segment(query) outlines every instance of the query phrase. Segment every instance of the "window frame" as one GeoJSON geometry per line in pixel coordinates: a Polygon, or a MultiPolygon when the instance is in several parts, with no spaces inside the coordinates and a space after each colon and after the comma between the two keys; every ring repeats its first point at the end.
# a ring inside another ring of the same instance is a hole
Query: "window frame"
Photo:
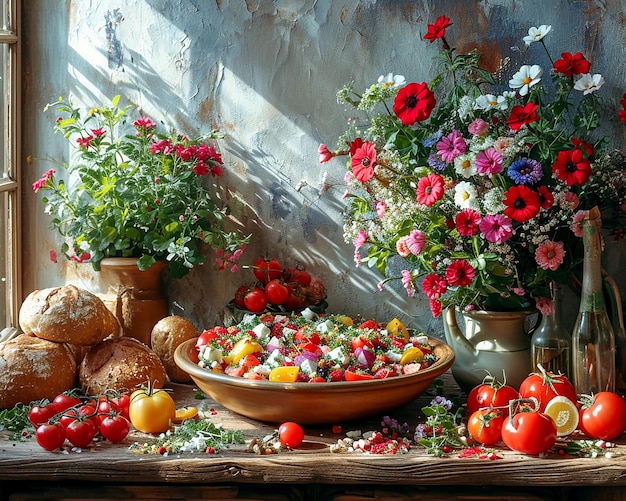
{"type": "Polygon", "coordinates": [[[3,209],[7,229],[4,242],[6,254],[6,294],[4,307],[6,311],[6,326],[0,325],[0,330],[6,327],[17,327],[19,307],[21,303],[21,191],[21,102],[21,0],[3,0],[5,20],[8,25],[5,29],[0,26],[0,44],[8,46],[8,61],[3,60],[5,79],[2,86],[6,97],[5,107],[2,111],[4,121],[7,125],[6,130],[2,131],[5,148],[3,153],[3,164],[8,176],[0,178],[0,196],[6,197],[6,203],[3,209]]]}

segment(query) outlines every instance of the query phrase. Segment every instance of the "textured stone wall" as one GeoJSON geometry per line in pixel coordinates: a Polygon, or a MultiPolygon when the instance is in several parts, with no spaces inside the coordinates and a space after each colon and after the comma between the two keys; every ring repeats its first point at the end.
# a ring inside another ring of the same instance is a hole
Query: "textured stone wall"
{"type": "MultiPolygon", "coordinates": [[[[404,291],[390,286],[380,293],[375,285],[381,278],[364,266],[354,267],[352,246],[343,242],[342,227],[343,161],[318,164],[317,145],[324,142],[332,147],[345,126],[348,113],[336,104],[335,91],[351,80],[363,89],[388,71],[404,75],[408,81],[427,81],[434,75],[432,58],[439,50],[437,46],[421,39],[427,25],[443,13],[453,19],[448,38],[462,52],[478,46],[485,54],[484,67],[495,70],[508,55],[512,72],[520,65],[522,38],[530,27],[548,23],[554,27],[549,42],[553,54],[582,51],[592,63],[592,72],[602,73],[607,81],[602,93],[615,107],[626,88],[626,2],[617,0],[463,0],[290,0],[27,0],[24,9],[24,119],[25,157],[67,156],[67,144],[52,132],[52,117],[43,114],[44,105],[66,95],[90,108],[118,94],[153,118],[194,135],[216,126],[227,134],[220,144],[227,166],[226,180],[235,197],[242,201],[236,215],[255,239],[242,261],[250,264],[259,255],[275,256],[288,265],[301,264],[328,284],[330,311],[365,315],[382,321],[397,316],[411,326],[440,334],[440,321],[433,321],[424,300],[406,298],[404,291]]],[[[60,244],[48,229],[40,200],[29,187],[50,165],[38,162],[23,166],[25,293],[71,280],[91,286],[90,272],[83,267],[50,263],[47,252],[60,244]]],[[[203,329],[218,320],[237,286],[250,281],[251,272],[214,272],[209,264],[179,281],[167,281],[172,313],[184,315],[203,329]]],[[[622,248],[613,246],[607,251],[609,269],[619,270],[622,248]]],[[[626,146],[626,128],[617,123],[612,131],[617,146],[626,146]]]]}

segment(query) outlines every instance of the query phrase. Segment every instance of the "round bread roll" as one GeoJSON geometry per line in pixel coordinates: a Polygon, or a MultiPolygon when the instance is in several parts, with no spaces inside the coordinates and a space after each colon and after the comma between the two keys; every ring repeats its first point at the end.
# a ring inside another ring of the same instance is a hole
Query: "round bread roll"
{"type": "Polygon", "coordinates": [[[151,345],[153,350],[159,357],[165,367],[168,376],[171,381],[183,383],[191,380],[190,376],[184,371],[177,366],[174,360],[174,351],[182,342],[200,336],[194,325],[188,320],[179,316],[169,316],[160,320],[153,328],[151,334],[151,345]]]}
{"type": "Polygon", "coordinates": [[[120,328],[118,320],[107,308],[103,301],[96,295],[73,285],[65,286],[34,291],[29,294],[21,306],[19,314],[19,323],[23,332],[33,334],[40,338],[55,342],[68,343],[81,346],[88,346],[96,344],[110,335],[118,335],[120,328]]]}
{"type": "Polygon", "coordinates": [[[20,402],[24,404],[45,398],[52,400],[59,394],[74,387],[76,380],[76,363],[70,350],[66,345],[45,340],[32,335],[21,334],[10,340],[0,344],[0,408],[9,408],[20,402]]]}
{"type": "Polygon", "coordinates": [[[84,357],[79,368],[79,380],[82,390],[88,394],[96,394],[103,393],[107,390],[132,391],[148,383],[155,388],[162,388],[166,380],[166,371],[160,359],[148,346],[133,338],[123,337],[114,339],[107,339],[94,346],[84,357]]]}

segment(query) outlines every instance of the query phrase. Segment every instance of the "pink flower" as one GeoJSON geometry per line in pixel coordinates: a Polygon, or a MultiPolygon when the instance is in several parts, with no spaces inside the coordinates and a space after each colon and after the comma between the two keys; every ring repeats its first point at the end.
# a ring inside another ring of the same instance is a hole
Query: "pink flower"
{"type": "Polygon", "coordinates": [[[355,252],[354,256],[355,264],[358,267],[360,264],[361,257],[360,256],[360,249],[367,241],[367,234],[363,230],[359,230],[353,242],[355,248],[355,252]]]}
{"type": "Polygon", "coordinates": [[[489,124],[485,121],[479,118],[470,123],[468,127],[468,131],[475,136],[481,136],[487,132],[489,128],[489,124]]]}
{"type": "Polygon", "coordinates": [[[402,277],[402,282],[407,292],[408,297],[414,297],[415,293],[415,288],[412,276],[410,271],[405,269],[401,271],[402,277]]]}
{"type": "Polygon", "coordinates": [[[562,242],[556,242],[548,240],[549,241],[542,242],[537,248],[535,252],[535,260],[540,267],[545,270],[549,269],[555,272],[563,261],[565,253],[564,247],[562,242]]]}
{"type": "Polygon", "coordinates": [[[542,315],[550,315],[554,312],[553,301],[551,298],[545,297],[537,297],[535,301],[536,306],[542,315]]]}
{"type": "Polygon", "coordinates": [[[467,237],[475,235],[479,232],[480,214],[472,208],[464,208],[455,216],[455,226],[460,235],[467,237]]]}
{"type": "Polygon", "coordinates": [[[320,144],[318,148],[319,160],[320,163],[324,163],[329,161],[330,160],[334,157],[334,154],[329,150],[325,144],[320,144]]]}
{"type": "Polygon", "coordinates": [[[578,210],[575,214],[570,228],[574,235],[581,238],[583,237],[583,230],[582,223],[586,216],[589,211],[583,210],[578,210]]]}
{"type": "Polygon", "coordinates": [[[376,204],[376,210],[377,216],[381,219],[383,218],[386,212],[386,208],[387,206],[386,202],[382,201],[377,201],[376,204]]]}
{"type": "Polygon", "coordinates": [[[434,299],[430,299],[429,301],[429,305],[433,318],[437,318],[441,315],[442,311],[442,306],[440,302],[434,299]]]}
{"type": "Polygon", "coordinates": [[[466,152],[467,148],[466,143],[459,130],[455,130],[447,136],[444,136],[436,145],[438,154],[445,162],[450,163],[458,156],[466,152]]]}
{"type": "Polygon", "coordinates": [[[48,180],[52,178],[55,171],[54,169],[49,169],[51,170],[46,171],[40,179],[32,184],[32,188],[35,193],[37,193],[40,189],[44,188],[48,180]]]}
{"type": "Polygon", "coordinates": [[[57,253],[56,251],[52,249],[49,253],[49,257],[52,263],[57,263],[57,253]]]}
{"type": "Polygon", "coordinates": [[[425,233],[419,230],[412,230],[408,236],[407,241],[407,245],[411,253],[417,256],[421,253],[426,243],[426,237],[425,233]]]}
{"type": "Polygon", "coordinates": [[[480,151],[477,156],[475,161],[477,172],[480,174],[486,174],[490,177],[493,175],[501,172],[503,167],[503,156],[493,147],[492,147],[484,151],[480,151]]]}
{"type": "Polygon", "coordinates": [[[199,160],[193,168],[194,173],[198,176],[206,176],[209,172],[209,170],[205,161],[199,160]]]}
{"type": "Polygon", "coordinates": [[[396,250],[399,255],[404,258],[408,257],[411,253],[410,249],[409,249],[407,244],[408,236],[402,236],[397,240],[396,245],[396,250]]]}
{"type": "Polygon", "coordinates": [[[480,223],[479,228],[485,239],[492,243],[502,243],[508,240],[513,235],[512,220],[506,216],[499,214],[494,215],[488,214],[483,217],[480,223]]]}
{"type": "Polygon", "coordinates": [[[470,285],[474,278],[475,274],[475,270],[470,264],[470,263],[463,259],[458,259],[448,266],[446,270],[446,279],[451,286],[465,287],[470,285]]]}
{"type": "Polygon", "coordinates": [[[418,182],[418,185],[416,191],[416,197],[418,202],[427,206],[431,206],[443,197],[444,191],[444,178],[436,173],[431,173],[426,176],[421,178],[418,182]]]}
{"type": "Polygon", "coordinates": [[[364,183],[370,180],[374,175],[374,169],[376,162],[376,152],[375,145],[370,142],[364,142],[362,146],[358,148],[352,156],[351,163],[352,170],[357,180],[364,183]]]}
{"type": "Polygon", "coordinates": [[[147,130],[151,129],[156,128],[156,124],[148,117],[143,117],[138,119],[132,124],[134,125],[136,129],[143,129],[147,130]]]}

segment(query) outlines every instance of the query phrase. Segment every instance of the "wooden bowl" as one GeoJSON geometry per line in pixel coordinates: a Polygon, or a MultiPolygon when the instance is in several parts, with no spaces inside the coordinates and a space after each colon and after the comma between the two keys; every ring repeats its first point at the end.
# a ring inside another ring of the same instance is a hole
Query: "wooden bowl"
{"type": "Polygon", "coordinates": [[[318,424],[339,424],[379,413],[383,415],[413,400],[426,390],[436,377],[444,373],[454,363],[454,352],[446,343],[433,338],[428,338],[438,359],[433,365],[416,373],[389,378],[351,382],[311,383],[283,383],[264,380],[250,380],[209,371],[197,365],[196,339],[185,341],[175,351],[174,358],[177,365],[191,376],[196,385],[207,395],[225,407],[239,414],[256,420],[274,423],[293,421],[303,425],[318,424]]]}

